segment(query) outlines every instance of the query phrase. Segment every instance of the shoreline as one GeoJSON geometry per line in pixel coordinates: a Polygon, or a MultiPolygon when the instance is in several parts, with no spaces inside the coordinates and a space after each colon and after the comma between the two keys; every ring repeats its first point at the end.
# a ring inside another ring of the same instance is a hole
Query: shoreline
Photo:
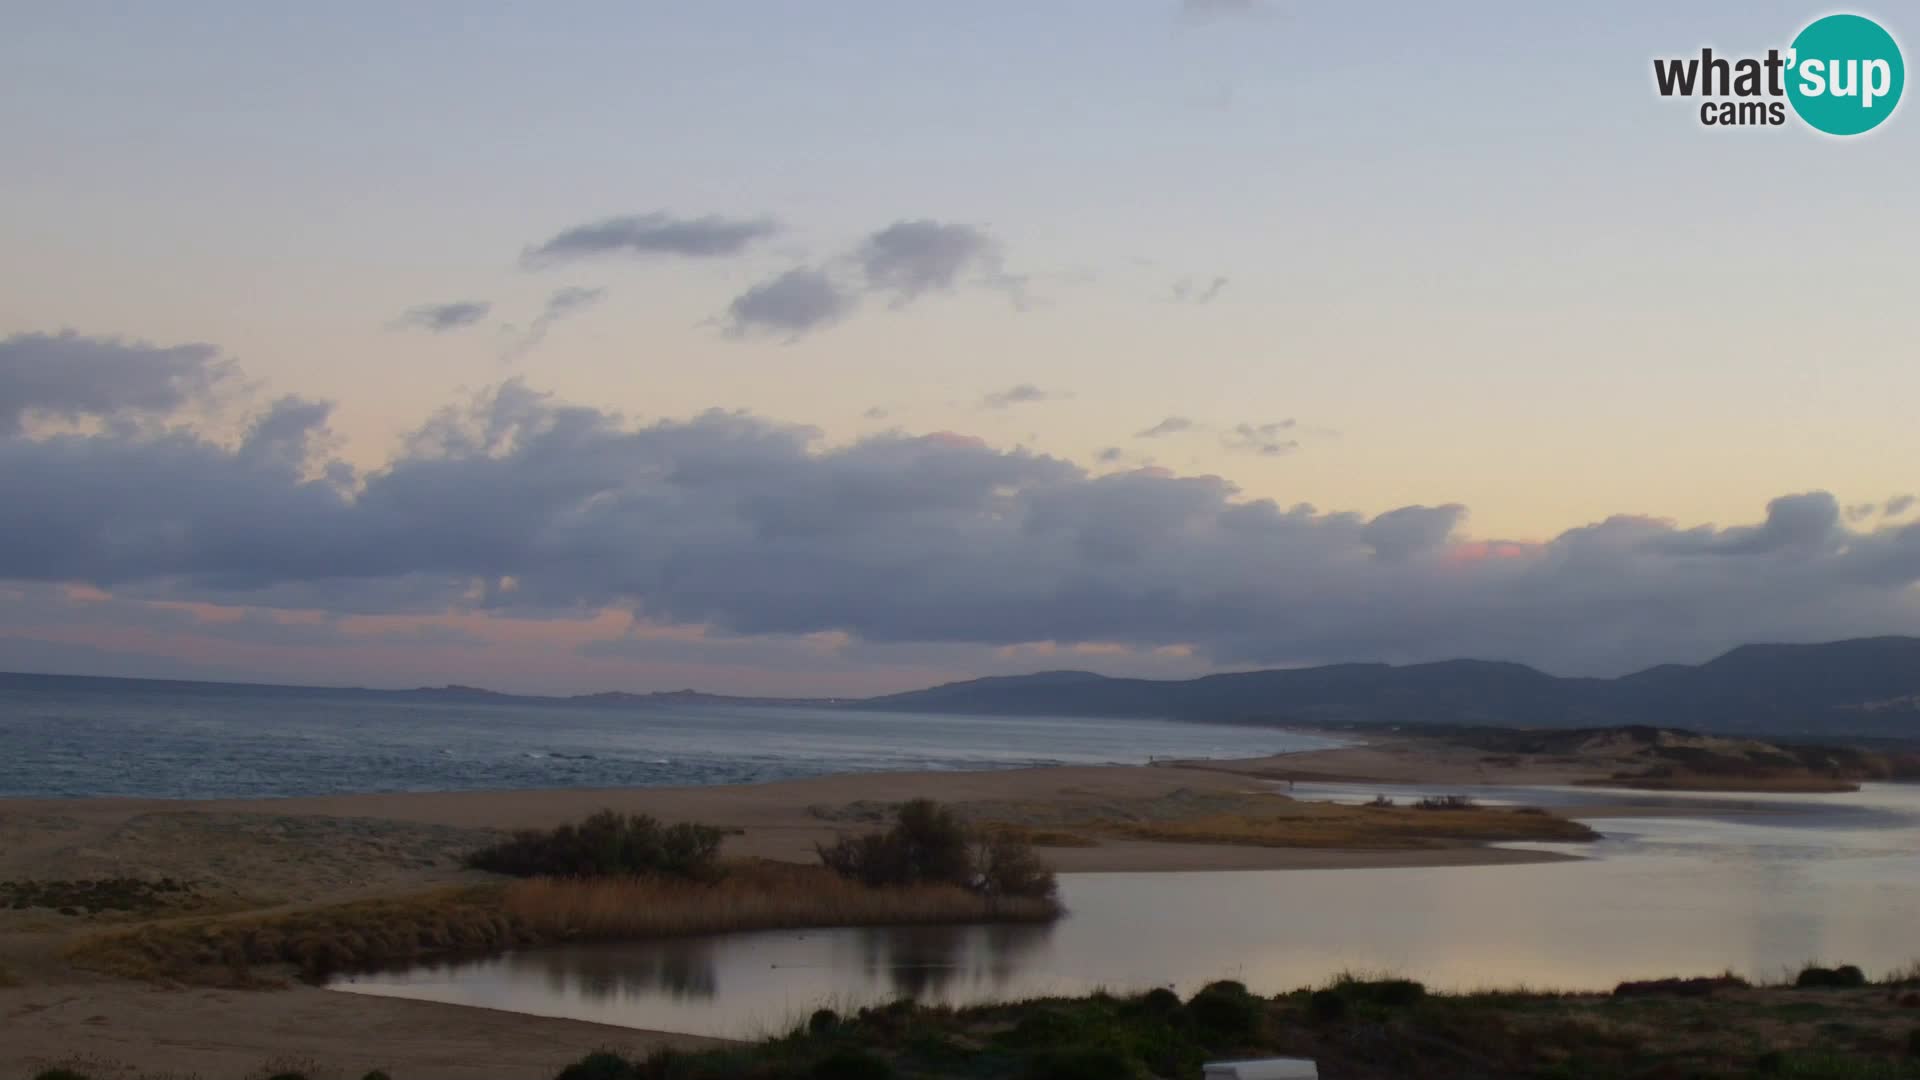
{"type": "MultiPolygon", "coordinates": [[[[728,857],[812,863],[815,844],[870,827],[884,806],[921,796],[968,808],[984,817],[1053,829],[1064,816],[1206,815],[1286,793],[1276,767],[1319,780],[1437,787],[1567,785],[1598,778],[1593,767],[1551,763],[1491,769],[1470,751],[1424,740],[1382,738],[1357,741],[1344,746],[1261,758],[997,770],[843,774],[735,785],[408,793],[233,799],[0,799],[0,879],[143,877],[217,881],[220,903],[205,915],[290,911],[493,880],[459,866],[459,854],[509,828],[548,828],[604,808],[726,827],[728,857]]],[[[88,935],[138,923],[132,915],[66,918],[41,911],[0,911],[0,977],[0,1024],[0,1070],[32,1072],[86,1053],[129,1062],[124,1070],[92,1069],[98,1080],[161,1071],[237,1076],[271,1058],[306,1057],[353,1076],[372,1068],[462,1080],[520,1080],[550,1073],[596,1046],[700,1048],[723,1040],[295,985],[281,990],[157,986],[73,969],[65,952],[88,935]]],[[[1041,846],[1038,854],[1062,874],[1495,866],[1579,859],[1577,855],[1460,840],[1413,847],[1297,847],[1137,838],[1101,831],[1094,846],[1041,846]]],[[[1559,816],[1600,817],[1605,808],[1559,807],[1559,816]]]]}

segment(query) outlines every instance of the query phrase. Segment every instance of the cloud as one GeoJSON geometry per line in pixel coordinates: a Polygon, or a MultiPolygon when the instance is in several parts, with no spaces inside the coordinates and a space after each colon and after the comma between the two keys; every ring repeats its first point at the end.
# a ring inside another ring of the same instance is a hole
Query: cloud
{"type": "Polygon", "coordinates": [[[395,328],[422,329],[437,333],[468,327],[484,319],[491,310],[491,303],[484,301],[462,301],[448,303],[419,305],[402,314],[395,322],[395,328]]]}
{"type": "Polygon", "coordinates": [[[1298,427],[1296,421],[1290,418],[1280,421],[1254,424],[1242,423],[1237,425],[1222,438],[1222,445],[1228,450],[1267,456],[1280,456],[1297,450],[1300,445],[1297,438],[1286,437],[1298,427]]]}
{"type": "Polygon", "coordinates": [[[366,612],[485,611],[508,616],[629,609],[660,626],[693,626],[732,636],[839,634],[870,644],[1172,648],[1220,665],[1486,657],[1519,659],[1568,673],[1610,673],[1665,660],[1699,660],[1736,643],[1920,631],[1920,524],[1852,527],[1828,492],[1783,494],[1753,524],[1690,528],[1625,513],[1536,543],[1464,538],[1461,505],[1413,505],[1368,515],[1246,498],[1224,479],[1148,468],[1097,473],[1067,461],[958,434],[888,432],[832,443],[813,428],[731,411],[637,425],[607,411],[564,403],[513,381],[428,418],[385,465],[360,474],[327,460],[324,405],[283,398],[231,443],[175,426],[110,425],[84,433],[12,430],[0,439],[0,580],[91,583],[119,596],[366,612]]]}
{"type": "Polygon", "coordinates": [[[801,267],[790,270],[752,286],[732,301],[723,320],[724,329],[730,336],[743,337],[765,334],[792,340],[845,318],[857,304],[855,298],[843,291],[827,272],[815,268],[801,267]]]}
{"type": "Polygon", "coordinates": [[[212,344],[194,343],[163,347],[142,342],[64,332],[55,335],[23,333],[0,340],[0,436],[14,434],[33,417],[74,421],[86,418],[117,418],[168,414],[206,395],[232,371],[212,344]]]}
{"type": "Polygon", "coordinates": [[[740,255],[756,242],[778,233],[781,227],[771,218],[741,219],[712,215],[683,219],[660,211],[646,214],[613,217],[569,228],[521,254],[522,265],[531,268],[550,266],[578,259],[605,256],[710,258],[740,255]]]}
{"type": "Polygon", "coordinates": [[[1883,512],[1888,518],[1903,515],[1916,504],[1916,496],[1911,494],[1902,494],[1890,497],[1884,505],[1883,512]]]}
{"type": "Polygon", "coordinates": [[[555,323],[593,307],[606,297],[606,289],[575,286],[556,289],[548,298],[540,314],[529,324],[527,328],[501,355],[502,362],[512,362],[525,356],[543,342],[555,323]]]}
{"type": "Polygon", "coordinates": [[[867,296],[883,296],[894,309],[905,308],[929,293],[951,292],[963,287],[980,287],[1003,291],[1021,308],[1027,303],[1026,279],[1003,270],[999,244],[977,227],[922,219],[898,222],[874,232],[850,252],[823,263],[795,268],[756,284],[735,298],[719,321],[724,333],[736,339],[768,334],[791,341],[850,316],[867,296]]]}
{"type": "Polygon", "coordinates": [[[868,290],[889,296],[896,306],[904,305],[927,293],[951,291],[973,275],[978,282],[1004,288],[1009,280],[1001,274],[999,245],[987,233],[973,226],[922,219],[895,223],[870,235],[855,256],[868,290]]]}
{"type": "Polygon", "coordinates": [[[1062,392],[1044,390],[1033,384],[1024,383],[984,395],[979,404],[982,409],[1004,409],[1014,405],[1044,402],[1051,400],[1057,400],[1070,396],[1062,392]]]}
{"type": "Polygon", "coordinates": [[[1215,276],[1209,280],[1199,281],[1193,278],[1184,278],[1175,283],[1173,295],[1175,301],[1201,305],[1205,305],[1216,299],[1230,281],[1226,276],[1215,276]]]}
{"type": "Polygon", "coordinates": [[[1134,438],[1154,438],[1200,430],[1200,426],[1187,417],[1177,416],[1169,416],[1158,423],[1135,434],[1134,438]]]}

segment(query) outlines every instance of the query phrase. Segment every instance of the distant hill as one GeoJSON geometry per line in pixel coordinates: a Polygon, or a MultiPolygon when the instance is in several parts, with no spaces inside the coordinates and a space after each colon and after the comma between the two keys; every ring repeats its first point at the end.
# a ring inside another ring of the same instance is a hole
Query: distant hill
{"type": "Polygon", "coordinates": [[[98,687],[149,693],[239,695],[274,694],[395,697],[479,707],[524,705],[626,709],[697,706],[795,706],[951,714],[1152,717],[1234,723],[1332,726],[1443,725],[1454,727],[1594,728],[1639,725],[1736,735],[1824,737],[1838,735],[1920,741],[1920,637],[1882,637],[1807,645],[1746,645],[1698,666],[1667,664],[1613,679],[1555,677],[1518,663],[1464,660],[1396,666],[1382,663],[1350,663],[1309,668],[1228,673],[1183,680],[1114,678],[1087,671],[1053,671],[976,679],[864,700],[726,696],[690,690],[645,693],[609,692],[558,697],[509,694],[463,685],[382,690],[0,673],[0,692],[98,687]]]}
{"type": "Polygon", "coordinates": [[[1640,724],[1732,733],[1920,737],[1920,638],[1884,637],[1811,645],[1747,645],[1698,666],[1664,665],[1614,679],[1554,677],[1521,664],[1466,660],[1410,665],[1356,664],[1224,674],[1179,681],[1111,678],[1089,672],[1059,671],[960,682],[858,702],[855,707],[907,711],[1037,715],[1156,716],[1223,722],[1345,724],[1430,724],[1538,727],[1593,727],[1640,724]]]}

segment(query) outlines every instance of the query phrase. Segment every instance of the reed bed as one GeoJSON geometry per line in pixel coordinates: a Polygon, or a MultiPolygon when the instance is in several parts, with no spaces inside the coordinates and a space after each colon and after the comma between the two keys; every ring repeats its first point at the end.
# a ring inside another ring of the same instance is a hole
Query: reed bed
{"type": "Polygon", "coordinates": [[[1063,913],[1056,900],[1032,898],[989,898],[958,887],[931,885],[872,889],[817,867],[759,864],[735,869],[718,882],[707,884],[653,878],[531,879],[507,887],[503,910],[517,923],[543,938],[558,940],[633,940],[681,935],[781,928],[989,922],[1044,922],[1063,913]]]}

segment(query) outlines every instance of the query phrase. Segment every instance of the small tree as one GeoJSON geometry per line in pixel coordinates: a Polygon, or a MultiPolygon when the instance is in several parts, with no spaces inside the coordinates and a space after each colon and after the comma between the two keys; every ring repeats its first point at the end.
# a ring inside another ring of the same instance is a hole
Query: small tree
{"type": "Polygon", "coordinates": [[[1056,891],[1056,881],[1026,843],[1006,836],[983,839],[976,844],[968,829],[951,810],[925,798],[907,802],[898,809],[894,825],[885,832],[839,837],[834,844],[816,846],[821,862],[841,876],[874,888],[930,884],[952,885],[995,897],[1052,897],[1056,891]]]}

